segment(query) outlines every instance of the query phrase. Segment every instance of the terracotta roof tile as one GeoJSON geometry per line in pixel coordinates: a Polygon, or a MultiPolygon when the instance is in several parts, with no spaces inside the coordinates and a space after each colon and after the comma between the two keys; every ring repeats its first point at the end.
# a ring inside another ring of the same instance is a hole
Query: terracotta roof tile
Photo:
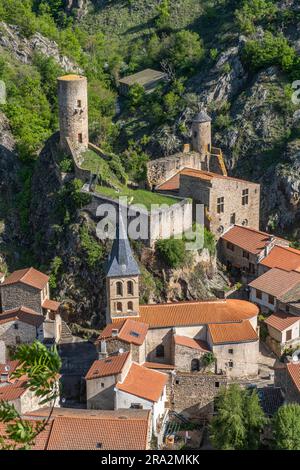
{"type": "Polygon", "coordinates": [[[298,250],[288,247],[275,246],[270,252],[268,256],[263,259],[260,263],[261,264],[270,268],[274,268],[275,267],[283,269],[287,271],[300,270],[300,250],[298,250]]]}
{"type": "Polygon", "coordinates": [[[11,401],[15,400],[19,398],[25,393],[26,389],[26,385],[27,381],[25,380],[18,380],[13,383],[9,383],[6,385],[2,385],[0,388],[0,401],[2,400],[7,401],[11,401]]]}
{"type": "Polygon", "coordinates": [[[254,304],[247,301],[234,299],[228,299],[224,300],[198,301],[142,305],[140,307],[140,316],[135,318],[135,321],[140,321],[149,325],[149,328],[163,328],[173,326],[177,326],[198,325],[212,323],[238,322],[255,317],[259,311],[258,307],[254,304]]]}
{"type": "Polygon", "coordinates": [[[61,304],[58,302],[53,300],[47,299],[45,299],[42,305],[43,308],[48,309],[54,312],[58,311],[59,308],[61,304]]]}
{"type": "Polygon", "coordinates": [[[122,391],[150,401],[154,402],[158,401],[162,394],[165,386],[168,380],[168,375],[157,371],[151,370],[138,364],[133,363],[130,368],[127,374],[125,379],[122,383],[120,382],[117,383],[116,388],[122,391]]]}
{"type": "Polygon", "coordinates": [[[159,184],[156,188],[156,190],[161,191],[174,191],[179,190],[180,184],[180,173],[178,173],[163,183],[159,184]]]}
{"type": "Polygon", "coordinates": [[[183,346],[194,349],[200,350],[204,352],[206,352],[210,351],[209,346],[205,341],[198,340],[193,338],[185,337],[187,336],[174,335],[174,340],[175,344],[183,346]]]}
{"type": "MultiPolygon", "coordinates": [[[[46,450],[46,446],[48,441],[49,436],[52,426],[52,422],[50,422],[42,432],[36,437],[35,442],[30,448],[32,450],[46,450]]],[[[5,436],[6,434],[6,428],[7,424],[0,422],[0,436],[5,436]]],[[[5,443],[10,445],[14,445],[16,443],[14,442],[9,440],[5,440],[5,443]]],[[[17,449],[23,447],[22,444],[17,444],[16,447],[17,449]]],[[[27,420],[25,421],[36,422],[36,420],[25,419],[27,420]]]]}
{"type": "Polygon", "coordinates": [[[274,268],[269,270],[265,273],[260,276],[250,283],[249,282],[249,286],[276,297],[280,296],[289,290],[294,286],[300,283],[300,273],[293,271],[289,272],[278,268],[274,268]]]}
{"type": "Polygon", "coordinates": [[[287,328],[291,326],[295,323],[300,321],[300,317],[295,316],[284,313],[279,312],[271,315],[267,318],[263,322],[279,331],[283,331],[287,328]]]}
{"type": "MultiPolygon", "coordinates": [[[[97,410],[89,409],[67,408],[55,407],[52,412],[52,417],[74,417],[79,418],[81,417],[91,419],[111,419],[109,418],[118,419],[130,418],[133,419],[148,419],[150,412],[149,410],[128,409],[110,410],[97,410]]],[[[48,417],[52,409],[51,407],[46,407],[26,413],[25,415],[29,417],[40,418],[48,417]]]]}
{"type": "Polygon", "coordinates": [[[114,324],[109,324],[103,331],[100,335],[97,341],[101,341],[103,339],[113,338],[112,330],[118,330],[118,332],[115,336],[119,339],[128,343],[139,345],[143,345],[148,329],[148,325],[144,323],[133,320],[128,318],[124,321],[120,322],[117,326],[114,322],[114,324]]]}
{"type": "Polygon", "coordinates": [[[212,339],[213,344],[219,344],[236,343],[256,341],[258,340],[257,334],[252,326],[249,321],[244,321],[240,323],[224,324],[215,324],[207,325],[212,339]]]}
{"type": "Polygon", "coordinates": [[[21,306],[15,309],[7,310],[0,314],[0,324],[16,321],[24,322],[33,326],[38,327],[43,323],[44,319],[43,315],[40,314],[29,308],[21,306]]]}
{"type": "Polygon", "coordinates": [[[126,319],[119,320],[119,319],[115,321],[113,322],[115,323],[109,323],[103,330],[99,336],[96,341],[98,342],[102,340],[108,339],[112,337],[112,330],[116,330],[120,331],[120,330],[126,321],[126,319]]]}
{"type": "MultiPolygon", "coordinates": [[[[259,254],[271,241],[271,235],[267,233],[247,227],[235,225],[220,237],[222,239],[233,244],[246,251],[255,255],[259,254]]],[[[279,239],[282,243],[285,241],[276,237],[275,238],[275,244],[279,239]]]]}
{"type": "Polygon", "coordinates": [[[1,285],[3,286],[8,285],[14,284],[20,282],[38,289],[41,290],[45,287],[48,282],[49,277],[41,272],[31,267],[25,269],[14,271],[11,275],[7,277],[1,285]]]}
{"type": "Polygon", "coordinates": [[[294,383],[299,392],[300,392],[300,363],[291,363],[287,364],[287,371],[290,377],[294,383]]]}
{"type": "Polygon", "coordinates": [[[56,417],[53,422],[52,428],[47,447],[47,450],[144,450],[147,448],[149,420],[144,418],[111,418],[107,417],[103,418],[97,418],[69,417],[56,417]]]}
{"type": "Polygon", "coordinates": [[[11,360],[13,361],[8,361],[5,363],[0,363],[0,374],[5,374],[7,373],[9,375],[13,373],[15,371],[19,364],[19,360],[11,360]],[[9,369],[7,372],[5,369],[8,365],[9,369]]]}
{"type": "Polygon", "coordinates": [[[122,370],[127,360],[130,355],[130,352],[126,352],[121,354],[113,356],[109,356],[104,359],[94,361],[91,367],[87,373],[85,377],[86,380],[90,380],[92,379],[99,378],[112,375],[116,375],[122,372],[122,370]]]}
{"type": "Polygon", "coordinates": [[[175,369],[175,367],[174,365],[161,363],[155,362],[150,362],[148,361],[141,364],[145,367],[149,369],[156,369],[161,370],[159,369],[166,370],[171,370],[175,369]]]}
{"type": "MultiPolygon", "coordinates": [[[[240,178],[231,177],[206,171],[201,170],[197,170],[189,168],[184,168],[184,169],[180,171],[180,175],[189,176],[203,180],[212,181],[210,180],[217,179],[222,179],[236,181],[246,182],[246,180],[238,179],[240,178]]],[[[248,184],[252,185],[256,185],[258,186],[259,185],[253,182],[247,181],[248,184]]]]}

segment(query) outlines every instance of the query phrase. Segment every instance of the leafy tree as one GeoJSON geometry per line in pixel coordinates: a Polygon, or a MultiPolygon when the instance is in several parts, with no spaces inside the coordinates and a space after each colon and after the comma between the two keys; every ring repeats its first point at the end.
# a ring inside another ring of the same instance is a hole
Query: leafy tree
{"type": "Polygon", "coordinates": [[[264,19],[269,21],[273,19],[277,13],[278,9],[277,5],[271,0],[244,0],[240,9],[236,10],[235,15],[237,23],[239,27],[243,32],[247,33],[251,33],[255,31],[255,23],[259,21],[264,19]]]}
{"type": "Polygon", "coordinates": [[[215,355],[211,352],[206,352],[202,357],[202,362],[205,367],[207,367],[215,363],[216,359],[215,355]]]}
{"type": "Polygon", "coordinates": [[[87,261],[88,265],[92,268],[94,268],[99,261],[100,261],[103,256],[103,249],[101,245],[89,234],[89,231],[86,225],[85,225],[81,227],[80,232],[81,245],[87,255],[87,261]]]}
{"type": "Polygon", "coordinates": [[[142,103],[144,99],[145,93],[144,89],[141,85],[136,83],[130,87],[127,97],[128,97],[130,107],[131,111],[135,111],[142,103]]]}
{"type": "Polygon", "coordinates": [[[296,404],[289,404],[283,406],[279,408],[273,419],[272,424],[273,435],[275,447],[276,449],[285,450],[300,450],[300,405],[296,404]]]}
{"type": "Polygon", "coordinates": [[[41,421],[32,421],[24,420],[16,409],[14,405],[4,401],[0,401],[0,421],[5,424],[5,435],[0,437],[0,448],[8,450],[20,449],[27,450],[35,443],[36,438],[46,427],[52,415],[52,412],[59,394],[58,378],[61,365],[61,361],[56,349],[56,347],[49,349],[44,345],[37,341],[30,345],[24,344],[19,346],[17,350],[14,358],[20,361],[20,365],[12,375],[13,378],[27,377],[26,388],[31,390],[40,400],[40,405],[50,404],[51,410],[48,417],[41,421]]]}
{"type": "Polygon", "coordinates": [[[260,435],[264,425],[266,424],[266,419],[260,405],[256,392],[249,393],[247,390],[243,390],[239,385],[234,384],[225,389],[222,389],[216,400],[217,415],[212,420],[210,431],[213,444],[217,449],[226,450],[251,449],[258,448],[260,435]]]}
{"type": "Polygon", "coordinates": [[[171,238],[171,239],[158,240],[156,243],[156,249],[158,256],[162,258],[167,265],[171,268],[177,268],[183,265],[185,261],[186,257],[185,244],[184,240],[171,238]]]}
{"type": "Polygon", "coordinates": [[[171,35],[168,41],[166,41],[166,46],[168,49],[168,56],[176,71],[177,70],[187,71],[191,72],[200,62],[204,56],[204,48],[202,40],[197,33],[185,30],[183,30],[178,32],[171,35]]]}
{"type": "Polygon", "coordinates": [[[157,6],[157,10],[158,16],[156,20],[156,27],[160,30],[165,30],[169,28],[170,26],[170,1],[168,0],[162,0],[160,4],[157,6]]]}

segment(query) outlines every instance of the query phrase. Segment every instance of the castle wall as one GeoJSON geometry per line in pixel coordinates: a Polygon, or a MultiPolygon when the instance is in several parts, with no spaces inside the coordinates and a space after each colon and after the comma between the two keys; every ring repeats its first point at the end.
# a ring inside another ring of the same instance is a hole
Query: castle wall
{"type": "Polygon", "coordinates": [[[173,176],[179,171],[186,167],[196,169],[202,169],[203,163],[201,159],[199,154],[195,152],[190,152],[186,153],[180,153],[167,157],[161,158],[148,162],[147,167],[147,174],[148,184],[150,188],[158,185],[164,182],[173,176]]]}

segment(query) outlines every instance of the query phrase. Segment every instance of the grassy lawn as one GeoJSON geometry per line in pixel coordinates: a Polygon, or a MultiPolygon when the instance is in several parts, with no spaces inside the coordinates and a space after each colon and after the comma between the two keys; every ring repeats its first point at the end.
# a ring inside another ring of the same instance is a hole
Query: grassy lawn
{"type": "Polygon", "coordinates": [[[80,166],[84,169],[89,170],[93,173],[99,175],[103,181],[109,181],[118,187],[121,186],[116,176],[109,166],[109,163],[102,158],[93,151],[88,149],[82,156],[83,157],[83,161],[80,166]]]}
{"type": "Polygon", "coordinates": [[[96,192],[97,192],[113,199],[116,199],[121,196],[128,196],[128,204],[142,204],[146,206],[148,210],[151,209],[151,204],[160,204],[158,205],[166,204],[170,206],[179,202],[179,200],[175,198],[162,195],[150,191],[139,189],[135,190],[129,188],[125,186],[121,187],[119,193],[112,188],[96,185],[96,192]]]}

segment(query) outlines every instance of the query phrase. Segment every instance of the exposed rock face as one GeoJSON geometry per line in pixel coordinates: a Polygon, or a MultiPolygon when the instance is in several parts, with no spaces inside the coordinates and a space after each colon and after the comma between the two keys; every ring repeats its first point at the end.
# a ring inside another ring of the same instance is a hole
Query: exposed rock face
{"type": "Polygon", "coordinates": [[[204,74],[202,72],[191,80],[191,87],[196,91],[202,104],[206,105],[212,102],[228,101],[238,94],[241,91],[245,84],[247,79],[247,74],[243,67],[239,56],[242,39],[238,46],[229,49],[221,54],[216,64],[209,72],[204,74]]]}
{"type": "Polygon", "coordinates": [[[18,26],[8,25],[4,22],[0,22],[0,50],[2,48],[12,54],[16,59],[25,64],[31,64],[35,53],[39,53],[47,56],[48,57],[53,57],[62,68],[67,72],[73,72],[82,73],[82,70],[73,62],[65,56],[61,55],[57,43],[46,38],[39,33],[36,33],[31,37],[27,39],[22,35],[18,26]]]}
{"type": "Polygon", "coordinates": [[[76,15],[79,19],[83,17],[87,12],[88,4],[89,4],[89,0],[66,0],[66,10],[67,12],[71,12],[75,10],[76,15]]]}

